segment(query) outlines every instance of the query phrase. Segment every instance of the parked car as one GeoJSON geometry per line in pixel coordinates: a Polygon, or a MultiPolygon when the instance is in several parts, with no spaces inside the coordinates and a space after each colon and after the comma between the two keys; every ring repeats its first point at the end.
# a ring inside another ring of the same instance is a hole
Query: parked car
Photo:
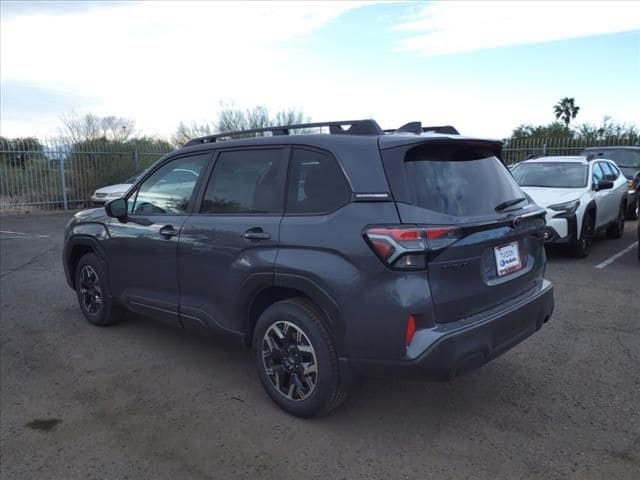
{"type": "Polygon", "coordinates": [[[122,197],[136,180],[138,179],[140,174],[138,174],[124,181],[123,183],[102,187],[96,190],[90,200],[96,205],[104,205],[108,201],[113,199],[122,197]]]}
{"type": "Polygon", "coordinates": [[[639,218],[640,198],[640,146],[615,146],[613,147],[595,147],[587,148],[582,154],[589,157],[600,158],[606,158],[615,162],[628,181],[627,215],[627,219],[634,220],[639,218]]]}
{"type": "Polygon", "coordinates": [[[513,176],[523,190],[539,205],[547,210],[547,225],[544,232],[545,244],[567,244],[577,258],[588,257],[594,236],[601,230],[605,230],[611,238],[620,238],[624,231],[625,214],[627,207],[627,182],[624,176],[613,161],[605,159],[589,159],[583,156],[571,157],[542,157],[522,162],[512,170],[513,176]]]}
{"type": "Polygon", "coordinates": [[[149,315],[186,329],[226,333],[253,348],[259,378],[272,401],[291,414],[306,417],[330,411],[344,399],[350,379],[374,371],[413,374],[425,379],[446,380],[486,363],[536,332],[550,317],[554,308],[553,287],[543,276],[545,269],[543,238],[545,210],[529,201],[501,161],[502,142],[449,134],[423,132],[421,124],[412,123],[387,134],[372,120],[276,127],[224,134],[225,138],[271,131],[272,136],[221,141],[219,135],[195,139],[159,160],[121,198],[109,201],[105,208],[78,212],[66,227],[63,259],[67,282],[76,291],[81,310],[88,321],[100,326],[115,323],[126,309],[149,315]],[[329,127],[329,134],[288,135],[291,128],[329,127]],[[187,169],[198,177],[191,185],[175,179],[175,173],[187,169]]]}
{"type": "MultiPolygon", "coordinates": [[[[142,175],[138,174],[128,179],[123,183],[100,188],[96,190],[91,199],[94,204],[99,205],[104,205],[107,201],[124,196],[133,183],[142,175]]],[[[153,194],[158,195],[162,195],[162,184],[167,184],[169,189],[175,188],[182,184],[193,187],[197,178],[197,173],[188,169],[176,169],[169,177],[163,179],[161,184],[158,185],[159,189],[153,194]]]]}

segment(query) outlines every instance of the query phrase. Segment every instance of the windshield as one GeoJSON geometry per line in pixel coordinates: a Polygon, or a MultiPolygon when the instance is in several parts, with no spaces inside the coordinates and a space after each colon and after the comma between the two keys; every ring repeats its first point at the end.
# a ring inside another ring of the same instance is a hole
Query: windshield
{"type": "Polygon", "coordinates": [[[595,156],[612,160],[620,167],[640,168],[640,151],[604,149],[599,151],[588,151],[595,156]]]}
{"type": "Polygon", "coordinates": [[[518,164],[512,171],[513,176],[520,186],[559,188],[581,188],[587,186],[587,176],[588,172],[587,165],[578,163],[544,162],[530,162],[518,164]]]}

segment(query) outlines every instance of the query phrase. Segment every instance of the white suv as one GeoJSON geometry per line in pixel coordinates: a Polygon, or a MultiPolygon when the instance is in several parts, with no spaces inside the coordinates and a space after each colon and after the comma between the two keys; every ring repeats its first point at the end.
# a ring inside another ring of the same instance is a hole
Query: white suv
{"type": "Polygon", "coordinates": [[[585,257],[589,254],[594,234],[604,229],[611,238],[619,238],[623,235],[627,196],[627,180],[613,161],[601,158],[590,160],[583,156],[569,156],[567,157],[540,157],[522,162],[512,169],[512,174],[525,193],[531,197],[533,201],[547,210],[547,226],[544,234],[546,243],[565,244],[569,246],[576,257],[585,257]]]}

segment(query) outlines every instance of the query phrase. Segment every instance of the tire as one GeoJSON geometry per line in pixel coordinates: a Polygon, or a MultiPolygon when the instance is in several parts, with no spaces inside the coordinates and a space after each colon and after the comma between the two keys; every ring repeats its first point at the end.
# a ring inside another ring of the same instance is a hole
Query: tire
{"type": "Polygon", "coordinates": [[[607,230],[607,234],[610,238],[617,239],[621,238],[624,233],[624,229],[625,219],[627,211],[626,204],[622,202],[619,208],[618,216],[614,224],[610,225],[607,230]]]}
{"type": "Polygon", "coordinates": [[[312,303],[303,298],[294,298],[277,302],[266,309],[259,318],[254,331],[253,346],[258,375],[263,386],[270,397],[281,409],[294,416],[306,418],[326,414],[338,406],[346,397],[346,389],[341,381],[337,354],[331,337],[322,320],[322,315],[312,303]]]}
{"type": "Polygon", "coordinates": [[[574,257],[579,258],[584,258],[588,256],[590,252],[593,240],[595,223],[593,214],[589,212],[590,213],[585,213],[583,220],[579,237],[571,247],[571,251],[574,257]]]}
{"type": "Polygon", "coordinates": [[[637,220],[638,218],[639,209],[640,201],[640,194],[636,193],[633,198],[627,210],[627,220],[637,220]]]}
{"type": "Polygon", "coordinates": [[[88,253],[81,257],[76,268],[76,291],[81,310],[87,320],[94,325],[99,326],[106,326],[111,325],[120,320],[124,311],[121,307],[114,304],[110,294],[108,279],[104,263],[99,257],[92,253],[88,253]]]}

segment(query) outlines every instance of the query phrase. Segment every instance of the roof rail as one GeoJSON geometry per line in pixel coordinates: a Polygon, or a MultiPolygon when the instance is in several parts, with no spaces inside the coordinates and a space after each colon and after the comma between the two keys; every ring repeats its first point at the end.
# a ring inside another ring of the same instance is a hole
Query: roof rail
{"type": "Polygon", "coordinates": [[[330,134],[365,135],[381,135],[384,133],[375,120],[369,119],[363,120],[338,121],[326,122],[320,122],[288,125],[260,128],[228,132],[205,136],[192,139],[183,145],[184,147],[209,143],[215,143],[218,139],[257,133],[270,132],[275,136],[280,135],[289,135],[291,130],[325,127],[329,127],[330,134]],[[341,128],[347,125],[351,126],[347,129],[341,128]]]}

